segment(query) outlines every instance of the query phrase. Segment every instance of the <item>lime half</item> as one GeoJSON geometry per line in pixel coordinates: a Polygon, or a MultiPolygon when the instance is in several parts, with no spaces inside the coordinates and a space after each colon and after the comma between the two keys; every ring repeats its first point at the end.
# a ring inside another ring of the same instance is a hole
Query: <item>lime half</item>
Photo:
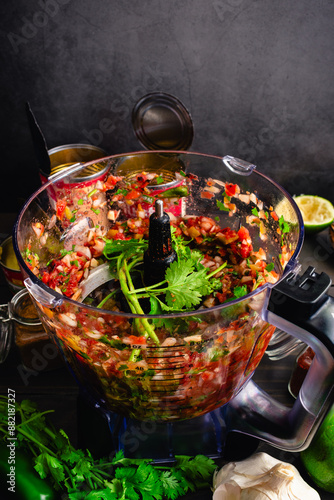
{"type": "Polygon", "coordinates": [[[329,226],[334,221],[334,208],[331,202],[321,197],[312,195],[301,195],[299,196],[293,197],[301,212],[306,231],[311,232],[318,232],[329,226]]]}

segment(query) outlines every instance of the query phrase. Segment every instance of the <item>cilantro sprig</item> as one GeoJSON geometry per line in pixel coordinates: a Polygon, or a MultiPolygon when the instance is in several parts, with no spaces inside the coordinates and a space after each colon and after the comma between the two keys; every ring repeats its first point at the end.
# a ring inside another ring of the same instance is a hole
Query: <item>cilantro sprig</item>
{"type": "MultiPolygon", "coordinates": [[[[29,455],[34,465],[35,469],[42,479],[48,479],[54,488],[69,500],[90,500],[94,499],[105,500],[160,500],[164,498],[174,500],[190,491],[194,492],[201,488],[210,488],[212,481],[212,476],[216,466],[214,461],[202,455],[193,456],[176,456],[174,462],[170,464],[157,465],[149,459],[133,459],[125,458],[122,451],[117,452],[113,458],[104,458],[96,460],[89,451],[75,448],[66,434],[62,429],[57,429],[47,420],[46,416],[50,411],[41,412],[35,403],[29,400],[15,403],[16,427],[17,442],[19,447],[29,455]]],[[[9,439],[8,422],[8,398],[0,395],[0,437],[5,442],[9,439]]]]}
{"type": "Polygon", "coordinates": [[[191,310],[201,302],[203,296],[207,295],[222,285],[212,277],[227,265],[225,263],[209,274],[207,269],[197,261],[181,259],[174,261],[166,271],[165,280],[157,284],[139,289],[131,291],[130,295],[135,294],[140,298],[155,297],[159,300],[162,310],[173,312],[182,311],[187,311],[191,310]],[[165,301],[158,299],[163,294],[165,301]]]}
{"type": "Polygon", "coordinates": [[[145,298],[157,298],[163,311],[175,312],[191,310],[201,302],[202,298],[222,285],[214,276],[225,267],[226,263],[211,272],[199,262],[203,257],[201,252],[197,250],[191,251],[186,240],[172,232],[173,245],[178,258],[166,269],[165,280],[150,286],[135,289],[130,271],[138,264],[143,262],[143,257],[148,244],[145,240],[108,240],[104,250],[104,255],[109,259],[117,259],[117,273],[122,291],[128,301],[131,311],[138,314],[144,314],[138,300],[145,298]]]}

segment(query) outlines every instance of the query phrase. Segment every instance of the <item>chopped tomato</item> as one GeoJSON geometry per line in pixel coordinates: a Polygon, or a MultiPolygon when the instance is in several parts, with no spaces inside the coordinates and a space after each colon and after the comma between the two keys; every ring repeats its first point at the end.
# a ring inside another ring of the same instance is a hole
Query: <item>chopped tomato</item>
{"type": "Polygon", "coordinates": [[[130,335],[129,338],[131,344],[135,344],[139,345],[140,344],[142,345],[146,344],[146,338],[144,336],[140,336],[138,337],[134,335],[130,335]]]}
{"type": "Polygon", "coordinates": [[[245,258],[249,257],[253,249],[252,244],[247,242],[246,243],[244,239],[241,243],[239,242],[234,242],[231,244],[231,248],[234,254],[238,255],[243,258],[245,258]]]}
{"type": "Polygon", "coordinates": [[[214,374],[208,370],[205,371],[201,373],[201,377],[204,381],[208,381],[212,379],[214,376],[214,374]]]}
{"type": "Polygon", "coordinates": [[[227,183],[225,185],[225,192],[227,196],[231,197],[240,192],[240,189],[238,185],[237,184],[227,183]]]}
{"type": "Polygon", "coordinates": [[[147,179],[147,175],[143,173],[136,175],[137,184],[133,184],[132,187],[134,188],[138,188],[142,190],[149,184],[149,180],[147,179]]]}
{"type": "Polygon", "coordinates": [[[118,177],[111,175],[110,174],[104,184],[105,189],[108,190],[112,189],[122,178],[120,177],[118,177]]]}
{"type": "Polygon", "coordinates": [[[58,219],[61,220],[63,219],[65,211],[67,204],[65,200],[61,200],[59,199],[57,200],[56,209],[56,214],[58,219]]]}
{"type": "Polygon", "coordinates": [[[223,229],[217,233],[217,238],[225,245],[227,245],[238,239],[238,234],[233,230],[228,227],[223,229]]]}
{"type": "Polygon", "coordinates": [[[220,303],[221,303],[225,302],[227,298],[227,294],[226,292],[224,293],[216,292],[216,297],[220,303]]]}
{"type": "Polygon", "coordinates": [[[139,197],[141,194],[141,192],[137,190],[133,189],[132,190],[128,192],[125,196],[126,201],[127,200],[131,200],[139,198],[139,197]]]}
{"type": "Polygon", "coordinates": [[[201,194],[201,198],[204,199],[210,199],[214,197],[214,193],[213,193],[209,191],[202,191],[201,194]]]}
{"type": "Polygon", "coordinates": [[[279,218],[274,210],[273,212],[272,210],[271,215],[275,221],[278,221],[279,218]]]}
{"type": "Polygon", "coordinates": [[[78,284],[78,281],[77,276],[73,275],[70,275],[69,279],[62,287],[62,291],[66,296],[71,297],[77,288],[78,284]]]}
{"type": "Polygon", "coordinates": [[[249,240],[250,239],[250,235],[248,229],[242,226],[241,227],[238,232],[238,236],[241,241],[245,240],[249,240]]]}
{"type": "Polygon", "coordinates": [[[113,235],[112,239],[117,240],[125,240],[126,238],[127,237],[123,234],[125,233],[117,232],[113,235]]]}
{"type": "Polygon", "coordinates": [[[48,272],[44,271],[42,277],[42,282],[46,284],[49,282],[50,278],[50,274],[48,272]]]}

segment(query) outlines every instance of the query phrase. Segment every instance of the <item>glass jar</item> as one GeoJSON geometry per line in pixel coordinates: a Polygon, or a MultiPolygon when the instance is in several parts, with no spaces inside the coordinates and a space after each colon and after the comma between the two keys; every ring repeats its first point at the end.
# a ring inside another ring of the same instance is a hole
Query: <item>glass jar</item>
{"type": "Polygon", "coordinates": [[[13,323],[10,319],[8,315],[8,304],[2,304],[0,307],[0,364],[4,363],[10,351],[11,346],[12,342],[13,332],[13,323]]]}
{"type": "Polygon", "coordinates": [[[14,294],[24,288],[23,280],[23,276],[14,252],[12,237],[10,236],[3,241],[0,246],[0,266],[4,275],[10,291],[14,294]]]}
{"type": "Polygon", "coordinates": [[[59,367],[62,362],[59,352],[56,346],[45,331],[39,318],[35,306],[32,301],[27,290],[23,289],[14,296],[8,305],[8,310],[9,318],[14,321],[15,329],[15,343],[19,351],[22,363],[25,369],[36,371],[44,371],[53,369],[59,367]]]}

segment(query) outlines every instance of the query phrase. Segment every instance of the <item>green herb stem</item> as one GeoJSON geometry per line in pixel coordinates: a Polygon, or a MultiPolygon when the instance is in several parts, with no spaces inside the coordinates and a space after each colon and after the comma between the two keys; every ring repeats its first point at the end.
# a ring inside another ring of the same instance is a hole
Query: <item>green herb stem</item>
{"type": "MultiPolygon", "coordinates": [[[[54,410],[48,410],[41,413],[36,414],[33,416],[25,420],[22,419],[21,423],[20,424],[16,424],[16,429],[18,429],[20,427],[25,426],[35,420],[38,419],[43,416],[50,413],[54,413],[54,410]]],[[[21,413],[21,417],[24,417],[23,416],[22,411],[21,413]]]]}
{"type": "Polygon", "coordinates": [[[22,429],[18,429],[18,432],[22,434],[26,438],[37,445],[40,449],[42,449],[49,454],[54,457],[57,457],[57,455],[50,449],[38,440],[32,436],[32,435],[25,431],[21,428],[22,429]]]}
{"type": "MultiPolygon", "coordinates": [[[[134,287],[127,264],[127,259],[123,258],[120,256],[117,261],[118,275],[120,284],[122,291],[128,302],[132,312],[136,314],[144,315],[142,308],[136,295],[130,295],[130,289],[134,291],[134,287]]],[[[141,334],[146,337],[149,336],[157,345],[161,344],[156,334],[153,326],[149,322],[147,318],[143,317],[144,318],[136,318],[135,323],[141,334]]]]}
{"type": "Polygon", "coordinates": [[[210,278],[226,267],[227,263],[226,261],[225,263],[224,263],[219,267],[207,275],[207,278],[210,278]]]}
{"type": "Polygon", "coordinates": [[[157,291],[162,293],[168,289],[168,287],[161,289],[156,290],[158,287],[168,282],[165,280],[162,281],[156,284],[151,285],[147,287],[143,287],[138,289],[134,289],[129,292],[131,294],[137,294],[143,292],[149,293],[152,289],[155,293],[157,291]]]}
{"type": "Polygon", "coordinates": [[[97,306],[97,308],[103,308],[104,304],[119,290],[116,289],[114,290],[107,295],[97,306]]]}

